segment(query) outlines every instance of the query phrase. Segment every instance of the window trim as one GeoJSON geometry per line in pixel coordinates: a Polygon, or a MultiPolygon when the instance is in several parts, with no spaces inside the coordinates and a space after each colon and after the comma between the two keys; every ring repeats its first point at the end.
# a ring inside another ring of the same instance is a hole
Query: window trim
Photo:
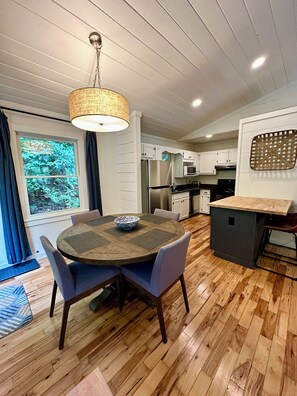
{"type": "Polygon", "coordinates": [[[84,193],[84,188],[83,186],[84,182],[81,169],[82,165],[81,158],[79,154],[82,144],[82,140],[74,137],[60,136],[53,134],[39,133],[19,131],[15,131],[16,135],[16,142],[19,166],[19,170],[21,201],[23,207],[24,219],[26,225],[35,225],[60,220],[57,218],[65,217],[69,218],[70,215],[77,212],[81,212],[86,209],[86,197],[84,193]],[[74,176],[78,178],[78,189],[80,202],[80,206],[76,208],[72,208],[43,213],[33,214],[30,213],[29,199],[27,190],[25,173],[20,141],[20,137],[27,137],[35,139],[41,139],[74,143],[75,160],[76,164],[77,174],[74,176]]]}

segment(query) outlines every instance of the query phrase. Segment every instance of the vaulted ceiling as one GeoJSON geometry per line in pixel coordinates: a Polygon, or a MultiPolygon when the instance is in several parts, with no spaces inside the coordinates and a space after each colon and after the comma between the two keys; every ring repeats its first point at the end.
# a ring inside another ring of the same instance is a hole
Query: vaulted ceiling
{"type": "Polygon", "coordinates": [[[5,0],[0,3],[0,99],[36,107],[68,115],[68,95],[72,90],[93,84],[95,64],[95,49],[89,44],[88,37],[93,30],[102,34],[103,46],[100,64],[102,86],[118,91],[128,98],[131,111],[136,110],[142,112],[142,130],[147,133],[173,139],[179,139],[205,125],[297,79],[297,33],[296,26],[297,0],[103,0],[5,0]],[[251,70],[251,62],[261,55],[268,57],[265,64],[257,70],[251,70]],[[196,109],[191,106],[192,100],[202,98],[202,105],[196,109]]]}

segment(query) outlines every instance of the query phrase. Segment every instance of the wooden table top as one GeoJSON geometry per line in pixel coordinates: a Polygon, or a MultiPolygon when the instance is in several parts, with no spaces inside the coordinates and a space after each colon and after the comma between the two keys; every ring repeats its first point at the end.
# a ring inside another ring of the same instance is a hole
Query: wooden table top
{"type": "Polygon", "coordinates": [[[85,263],[103,265],[120,265],[127,264],[149,260],[155,258],[160,248],[180,238],[185,232],[183,226],[177,221],[149,214],[130,214],[140,216],[140,221],[135,229],[131,231],[121,231],[114,222],[115,218],[120,215],[105,216],[92,220],[74,225],[68,228],[61,233],[57,240],[57,248],[64,256],[72,260],[85,263]]]}
{"type": "Polygon", "coordinates": [[[254,197],[233,196],[216,201],[210,203],[209,206],[219,208],[226,208],[230,209],[246,211],[279,215],[287,215],[289,209],[292,203],[292,200],[282,199],[260,198],[254,197]]]}

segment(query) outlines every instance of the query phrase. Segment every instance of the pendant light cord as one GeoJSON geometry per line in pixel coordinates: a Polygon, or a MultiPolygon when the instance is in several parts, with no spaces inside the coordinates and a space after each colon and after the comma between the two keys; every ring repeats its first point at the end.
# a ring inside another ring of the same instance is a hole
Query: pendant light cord
{"type": "Polygon", "coordinates": [[[101,85],[100,70],[99,62],[100,60],[100,55],[102,46],[101,44],[100,48],[96,47],[96,52],[97,62],[95,71],[95,75],[93,85],[94,89],[96,85],[96,81],[98,82],[98,86],[100,89],[101,85]]]}

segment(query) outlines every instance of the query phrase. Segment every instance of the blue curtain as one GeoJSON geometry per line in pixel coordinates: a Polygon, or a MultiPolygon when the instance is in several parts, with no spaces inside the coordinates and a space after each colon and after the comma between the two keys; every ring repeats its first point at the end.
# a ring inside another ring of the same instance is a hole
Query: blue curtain
{"type": "Polygon", "coordinates": [[[8,262],[10,264],[16,264],[26,260],[27,257],[32,255],[27,236],[24,223],[19,197],[15,172],[10,145],[10,133],[7,118],[4,113],[0,110],[0,197],[5,245],[8,262]]]}
{"type": "Polygon", "coordinates": [[[87,177],[89,193],[89,206],[90,210],[98,209],[103,216],[102,205],[100,183],[99,166],[98,159],[97,142],[96,133],[86,131],[86,163],[87,177]]]}

